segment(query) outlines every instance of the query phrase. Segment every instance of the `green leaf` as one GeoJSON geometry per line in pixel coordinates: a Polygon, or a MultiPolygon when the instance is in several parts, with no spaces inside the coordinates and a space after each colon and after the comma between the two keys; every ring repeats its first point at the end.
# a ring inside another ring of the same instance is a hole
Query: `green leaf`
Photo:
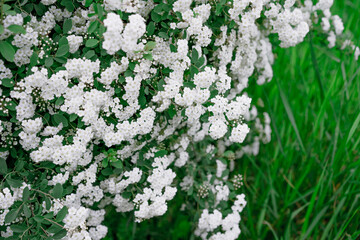
{"type": "Polygon", "coordinates": [[[0,52],[1,54],[7,61],[12,62],[14,61],[15,50],[14,50],[13,46],[9,43],[5,41],[0,41],[0,52]]]}
{"type": "Polygon", "coordinates": [[[202,65],[203,67],[204,62],[205,64],[205,60],[204,56],[201,56],[196,63],[196,65],[199,69],[202,65]]]}
{"type": "Polygon", "coordinates": [[[56,124],[57,127],[61,122],[63,125],[63,127],[67,127],[68,125],[68,120],[63,115],[58,113],[58,114],[53,115],[54,120],[56,124]]]}
{"type": "Polygon", "coordinates": [[[145,46],[144,50],[146,51],[150,51],[153,50],[156,46],[156,42],[152,41],[148,41],[145,46]]]}
{"type": "Polygon", "coordinates": [[[4,26],[0,24],[0,34],[3,34],[4,30],[4,26]]]}
{"type": "Polygon", "coordinates": [[[17,33],[26,34],[26,31],[23,26],[14,24],[9,26],[8,25],[7,29],[14,33],[19,34],[17,33]]]}
{"type": "Polygon", "coordinates": [[[72,28],[72,20],[69,18],[68,18],[64,20],[63,27],[63,33],[65,34],[69,32],[72,28]]]}
{"type": "Polygon", "coordinates": [[[38,58],[38,54],[34,51],[30,58],[30,67],[29,67],[31,70],[31,67],[37,65],[38,58]]]}
{"type": "Polygon", "coordinates": [[[56,218],[56,222],[60,222],[64,219],[68,212],[68,208],[65,206],[57,213],[56,218]]]}
{"type": "Polygon", "coordinates": [[[38,216],[34,216],[34,220],[39,223],[42,223],[44,221],[44,217],[40,215],[36,215],[38,216]]]}
{"type": "Polygon", "coordinates": [[[85,44],[85,46],[91,48],[96,46],[99,42],[97,39],[88,39],[85,44]]]}
{"type": "Polygon", "coordinates": [[[170,48],[171,52],[177,52],[177,48],[174,44],[170,44],[170,48]]]}
{"type": "Polygon", "coordinates": [[[111,165],[116,168],[122,169],[123,168],[123,164],[121,160],[115,162],[111,162],[111,165]]]}
{"type": "Polygon", "coordinates": [[[47,67],[51,67],[52,66],[54,62],[52,57],[49,57],[45,59],[45,66],[47,67]]]}
{"type": "Polygon", "coordinates": [[[94,12],[98,15],[99,19],[102,19],[104,12],[102,5],[99,3],[95,4],[95,3],[93,4],[94,12]]]}
{"type": "Polygon", "coordinates": [[[62,197],[63,189],[62,185],[59,183],[57,183],[53,189],[52,196],[55,198],[60,198],[62,197]]]}
{"type": "Polygon", "coordinates": [[[108,176],[112,174],[113,173],[112,169],[108,167],[108,168],[103,169],[101,172],[104,176],[108,176]]]}
{"type": "Polygon", "coordinates": [[[6,182],[12,187],[14,188],[18,188],[22,186],[22,181],[9,178],[6,178],[6,182]]]}
{"type": "Polygon", "coordinates": [[[14,209],[10,210],[6,215],[5,218],[5,223],[10,223],[15,220],[19,212],[18,209],[14,209]]]}
{"type": "Polygon", "coordinates": [[[15,83],[14,80],[6,78],[5,78],[3,79],[2,80],[2,85],[6,87],[11,88],[13,87],[15,83]]]}
{"type": "Polygon", "coordinates": [[[78,117],[77,114],[73,113],[71,114],[70,114],[69,118],[70,122],[72,122],[78,117]]]}
{"type": "Polygon", "coordinates": [[[198,55],[198,51],[194,48],[192,51],[192,55],[191,59],[193,63],[196,63],[198,59],[199,53],[198,55]]]}
{"type": "Polygon", "coordinates": [[[108,165],[108,158],[104,158],[102,162],[102,165],[105,169],[108,165]]]}
{"type": "Polygon", "coordinates": [[[54,234],[62,230],[62,229],[59,225],[55,224],[52,224],[46,231],[50,233],[53,233],[54,234]]]}
{"type": "Polygon", "coordinates": [[[155,23],[152,21],[148,24],[147,29],[147,34],[150,36],[154,34],[155,28],[155,23]]]}
{"type": "Polygon", "coordinates": [[[65,97],[61,96],[56,100],[55,105],[58,106],[62,105],[64,102],[64,98],[65,97]]]}
{"type": "Polygon", "coordinates": [[[7,103],[5,107],[11,111],[15,111],[16,110],[16,106],[17,106],[15,102],[13,101],[11,101],[7,103]]]}
{"type": "Polygon", "coordinates": [[[69,45],[67,44],[66,44],[59,46],[59,47],[55,55],[56,57],[60,57],[66,55],[69,51],[69,45]]]}
{"type": "Polygon", "coordinates": [[[51,202],[49,198],[47,197],[43,198],[45,199],[45,206],[46,210],[50,210],[51,206],[51,202]]]}
{"type": "Polygon", "coordinates": [[[30,191],[28,187],[25,187],[23,191],[23,197],[22,198],[23,202],[27,201],[29,199],[30,195],[30,191]]]}
{"type": "Polygon", "coordinates": [[[62,0],[61,3],[61,5],[65,7],[69,12],[73,12],[75,8],[74,4],[73,4],[72,0],[62,0]]]}
{"type": "Polygon", "coordinates": [[[29,218],[31,216],[31,212],[28,206],[26,205],[28,204],[24,204],[23,207],[24,214],[26,218],[29,218]]]}
{"type": "Polygon", "coordinates": [[[90,34],[94,32],[98,27],[99,26],[99,22],[98,21],[95,21],[91,22],[88,28],[87,32],[90,34]]]}
{"type": "Polygon", "coordinates": [[[86,8],[90,7],[91,3],[92,5],[93,0],[85,0],[85,6],[86,8]]]}
{"type": "Polygon", "coordinates": [[[55,239],[61,239],[65,237],[67,233],[68,232],[64,229],[61,229],[60,231],[55,234],[52,238],[55,239]]]}
{"type": "Polygon", "coordinates": [[[6,174],[8,170],[6,160],[4,158],[0,158],[0,174],[4,175],[6,174]]]}
{"type": "Polygon", "coordinates": [[[161,157],[165,156],[168,152],[167,150],[161,150],[155,153],[155,157],[161,157]]]}
{"type": "Polygon", "coordinates": [[[20,233],[24,232],[27,228],[26,225],[22,225],[18,224],[16,225],[11,225],[10,227],[13,232],[20,233]]]}
{"type": "Polygon", "coordinates": [[[89,50],[89,52],[88,50],[84,56],[85,58],[90,59],[94,56],[95,56],[95,51],[93,50],[89,50]]]}
{"type": "Polygon", "coordinates": [[[144,59],[146,59],[152,61],[153,59],[153,57],[151,53],[147,54],[145,54],[143,55],[144,59]]]}
{"type": "Polygon", "coordinates": [[[163,32],[159,32],[158,35],[160,37],[166,39],[164,40],[169,39],[169,37],[167,33],[163,32]]]}
{"type": "Polygon", "coordinates": [[[161,20],[161,15],[160,15],[154,11],[152,11],[151,14],[151,19],[155,22],[160,22],[161,20]]]}

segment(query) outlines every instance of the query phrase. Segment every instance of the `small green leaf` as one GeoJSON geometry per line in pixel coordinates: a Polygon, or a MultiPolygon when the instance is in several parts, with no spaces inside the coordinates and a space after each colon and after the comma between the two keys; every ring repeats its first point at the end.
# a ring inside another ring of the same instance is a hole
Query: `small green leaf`
{"type": "Polygon", "coordinates": [[[39,223],[42,223],[44,221],[44,217],[40,215],[36,215],[38,216],[34,216],[34,220],[39,223]]]}
{"type": "Polygon", "coordinates": [[[56,218],[56,222],[60,222],[64,219],[68,212],[68,208],[65,206],[57,213],[56,218]]]}
{"type": "Polygon", "coordinates": [[[58,114],[53,115],[54,120],[56,124],[57,127],[61,122],[63,125],[63,127],[67,127],[68,125],[68,120],[63,115],[58,113],[58,114]]]}
{"type": "Polygon", "coordinates": [[[73,12],[75,8],[74,4],[73,4],[72,0],[62,0],[61,3],[61,5],[65,7],[69,12],[73,12]]]}
{"type": "Polygon", "coordinates": [[[99,26],[99,22],[98,21],[95,21],[91,22],[89,26],[87,31],[89,34],[94,32],[98,27],[99,26]]]}
{"type": "Polygon", "coordinates": [[[160,15],[154,11],[152,11],[151,14],[151,19],[155,22],[160,22],[161,20],[161,15],[160,15]]]}
{"type": "Polygon", "coordinates": [[[85,58],[90,59],[94,56],[95,56],[95,51],[91,50],[89,50],[89,52],[88,50],[84,56],[85,58]]]}
{"type": "Polygon", "coordinates": [[[169,39],[169,37],[167,33],[163,32],[159,32],[158,35],[160,37],[165,39],[165,40],[169,39]]]}
{"type": "Polygon", "coordinates": [[[3,34],[4,30],[4,26],[2,25],[0,25],[0,34],[3,34]]]}
{"type": "Polygon", "coordinates": [[[60,231],[55,234],[52,238],[55,239],[61,239],[65,237],[67,233],[68,232],[64,229],[61,229],[60,231]]]}
{"type": "Polygon", "coordinates": [[[6,160],[4,158],[0,158],[0,174],[4,175],[6,174],[8,169],[7,166],[6,160]]]}
{"type": "Polygon", "coordinates": [[[88,39],[85,44],[85,46],[91,48],[96,46],[99,42],[97,39],[88,39]]]}
{"type": "Polygon", "coordinates": [[[26,225],[22,225],[18,224],[16,225],[11,225],[10,227],[13,232],[20,233],[24,232],[27,228],[26,225]]]}
{"type": "Polygon", "coordinates": [[[31,68],[33,66],[37,65],[38,58],[38,54],[34,51],[30,58],[30,67],[29,68],[31,68]]]}
{"type": "Polygon", "coordinates": [[[155,153],[155,157],[161,157],[165,156],[168,152],[167,150],[161,150],[155,153]]]}
{"type": "Polygon", "coordinates": [[[6,214],[5,219],[5,223],[10,223],[15,220],[17,216],[19,211],[17,210],[19,209],[13,209],[11,210],[6,214]]]}
{"type": "Polygon", "coordinates": [[[147,29],[147,34],[150,36],[154,34],[155,28],[155,23],[152,21],[148,24],[147,29]]]}
{"type": "Polygon", "coordinates": [[[153,50],[156,46],[156,42],[152,41],[148,41],[145,46],[144,50],[146,51],[150,51],[153,50]]]}
{"type": "Polygon", "coordinates": [[[66,44],[59,46],[59,47],[55,55],[56,57],[60,57],[66,55],[69,51],[69,45],[67,44],[66,44]]]}
{"type": "Polygon", "coordinates": [[[69,18],[68,18],[64,20],[63,27],[63,33],[65,34],[69,32],[72,28],[72,20],[69,18]]]}
{"type": "Polygon", "coordinates": [[[29,218],[31,216],[31,212],[29,208],[25,203],[23,206],[23,208],[24,214],[26,218],[29,218]]]}
{"type": "Polygon", "coordinates": [[[123,164],[121,160],[115,162],[111,162],[111,165],[116,168],[122,169],[123,168],[123,164]]]}
{"type": "Polygon", "coordinates": [[[22,186],[22,181],[9,178],[6,178],[6,182],[12,187],[14,188],[18,188],[22,186]]]}
{"type": "Polygon", "coordinates": [[[171,44],[170,43],[170,48],[171,52],[177,52],[177,47],[175,45],[171,44]]]}
{"type": "Polygon", "coordinates": [[[113,173],[112,169],[108,167],[108,168],[103,169],[101,172],[104,176],[108,176],[112,174],[113,173]]]}
{"type": "Polygon", "coordinates": [[[15,102],[13,101],[11,101],[5,104],[7,105],[5,107],[11,111],[15,111],[16,110],[16,106],[17,106],[15,102]]]}
{"type": "Polygon", "coordinates": [[[92,5],[93,0],[85,0],[85,6],[86,8],[90,7],[91,3],[92,5]]]}
{"type": "Polygon", "coordinates": [[[54,62],[52,57],[49,57],[45,59],[45,66],[47,67],[51,67],[52,66],[54,62]]]}
{"type": "Polygon", "coordinates": [[[6,78],[5,78],[3,79],[2,80],[2,85],[6,87],[11,88],[13,87],[15,83],[14,80],[6,78]]]}
{"type": "Polygon", "coordinates": [[[8,25],[7,29],[14,33],[19,34],[17,33],[26,34],[26,31],[23,26],[14,24],[9,26],[8,25]]]}
{"type": "Polygon", "coordinates": [[[52,196],[55,198],[60,198],[62,197],[63,189],[62,185],[59,183],[57,183],[53,189],[52,196]]]}
{"type": "Polygon", "coordinates": [[[153,57],[151,53],[147,54],[145,54],[143,55],[144,59],[146,59],[152,61],[153,59],[153,57]]]}
{"type": "Polygon", "coordinates": [[[22,198],[23,202],[27,201],[29,199],[30,195],[30,191],[28,187],[25,187],[23,191],[23,197],[22,198]]]}
{"type": "Polygon", "coordinates": [[[204,62],[205,64],[205,60],[204,56],[201,56],[196,63],[196,65],[199,69],[202,65],[203,67],[204,62]]]}
{"type": "Polygon", "coordinates": [[[60,226],[56,224],[52,224],[46,231],[50,233],[54,233],[53,234],[58,232],[63,229],[60,227],[62,226],[60,226]]]}
{"type": "Polygon", "coordinates": [[[70,122],[72,122],[78,117],[77,114],[73,113],[71,114],[70,114],[69,118],[70,122]]]}
{"type": "Polygon", "coordinates": [[[12,62],[14,61],[15,50],[14,50],[13,46],[9,43],[5,41],[0,41],[0,52],[1,54],[7,61],[12,62]]]}
{"type": "Polygon", "coordinates": [[[65,97],[61,96],[56,100],[55,105],[58,106],[62,105],[64,102],[64,98],[65,97]]]}
{"type": "Polygon", "coordinates": [[[198,59],[199,54],[198,53],[196,49],[194,48],[192,51],[192,57],[191,58],[192,62],[196,63],[198,59]]]}
{"type": "Polygon", "coordinates": [[[102,165],[105,169],[108,165],[108,158],[104,158],[102,162],[102,165]]]}
{"type": "Polygon", "coordinates": [[[51,202],[49,198],[47,197],[43,198],[45,199],[45,206],[46,210],[50,210],[51,206],[51,202]]]}

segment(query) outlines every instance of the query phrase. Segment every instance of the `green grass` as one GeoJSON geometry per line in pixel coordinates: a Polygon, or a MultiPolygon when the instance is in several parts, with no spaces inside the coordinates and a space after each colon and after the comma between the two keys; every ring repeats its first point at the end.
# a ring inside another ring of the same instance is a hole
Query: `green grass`
{"type": "MultiPolygon", "coordinates": [[[[286,49],[275,49],[276,56],[273,81],[257,90],[257,94],[263,94],[266,106],[272,120],[273,139],[271,143],[262,147],[259,155],[241,160],[241,170],[245,171],[246,191],[248,204],[242,216],[242,239],[358,239],[360,235],[360,133],[360,79],[359,75],[360,65],[351,57],[334,48],[330,50],[319,44],[315,36],[309,35],[304,43],[294,48],[286,49]]],[[[346,32],[352,33],[354,42],[359,45],[360,27],[360,1],[335,1],[332,11],[343,18],[346,32]]]]}
{"type": "MultiPolygon", "coordinates": [[[[262,145],[259,155],[255,157],[248,156],[237,160],[239,172],[244,173],[245,183],[244,189],[248,203],[242,215],[240,239],[358,239],[360,235],[360,100],[360,65],[350,56],[337,49],[328,49],[324,43],[320,43],[316,35],[308,36],[305,41],[297,47],[286,49],[274,48],[276,59],[274,66],[274,77],[271,82],[255,89],[254,95],[261,96],[266,108],[272,119],[272,141],[266,145],[262,145]]],[[[164,216],[137,224],[133,224],[134,218],[118,215],[109,215],[110,233],[107,239],[192,239],[190,222],[195,218],[179,210],[182,202],[178,197],[169,203],[170,209],[164,216]]],[[[356,45],[360,45],[360,1],[336,0],[331,12],[343,18],[346,32],[356,45]]]]}

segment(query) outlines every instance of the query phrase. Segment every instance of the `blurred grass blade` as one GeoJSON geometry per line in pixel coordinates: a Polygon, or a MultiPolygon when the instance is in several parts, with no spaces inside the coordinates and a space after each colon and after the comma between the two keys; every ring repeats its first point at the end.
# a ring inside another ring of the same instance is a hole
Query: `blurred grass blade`
{"type": "MultiPolygon", "coordinates": [[[[346,225],[340,230],[342,231],[339,231],[335,238],[335,240],[339,239],[343,234],[345,230],[354,217],[358,212],[359,209],[357,209],[352,216],[346,223],[346,225]]],[[[360,231],[357,233],[360,234],[360,231]]],[[[355,232],[354,236],[356,234],[355,232]]],[[[351,238],[354,239],[356,238],[351,238]]]]}
{"type": "MultiPolygon", "coordinates": [[[[317,195],[322,184],[324,176],[326,171],[327,166],[327,162],[318,181],[314,191],[311,198],[309,207],[308,208],[305,216],[305,220],[304,224],[302,228],[301,234],[301,238],[299,239],[303,240],[307,238],[306,237],[305,234],[308,234],[309,229],[308,228],[309,223],[311,214],[313,213],[313,209],[315,204],[317,195]],[[306,230],[306,233],[305,232],[306,230]]],[[[328,207],[327,205],[326,209],[328,207]]],[[[320,215],[319,213],[318,216],[320,215]]]]}
{"type": "Polygon", "coordinates": [[[360,122],[360,113],[359,113],[351,128],[347,139],[346,143],[347,145],[355,132],[360,122]]]}
{"type": "Polygon", "coordinates": [[[338,204],[336,208],[334,213],[333,214],[324,231],[322,235],[321,240],[324,240],[329,239],[329,235],[328,235],[331,229],[334,225],[336,218],[338,215],[341,209],[342,209],[345,202],[346,198],[343,198],[338,204]]]}
{"type": "Polygon", "coordinates": [[[308,237],[319,222],[320,220],[324,215],[329,207],[330,206],[325,206],[316,216],[315,218],[310,225],[305,234],[300,238],[302,239],[300,240],[309,239],[308,237]]]}
{"type": "MultiPolygon", "coordinates": [[[[314,135],[317,131],[320,125],[320,121],[323,120],[324,115],[327,107],[330,101],[330,96],[334,88],[337,79],[336,75],[338,74],[334,74],[334,77],[329,89],[326,94],[325,98],[322,104],[318,115],[317,116],[314,127],[313,133],[314,135]]],[[[322,135],[321,133],[320,135],[322,135]]]]}
{"type": "Polygon", "coordinates": [[[280,86],[280,84],[278,84],[278,87],[282,101],[284,105],[286,112],[291,123],[291,124],[293,127],[296,134],[297,139],[301,148],[304,153],[306,153],[306,151],[302,140],[298,129],[296,123],[295,119],[289,104],[287,99],[280,86]]]}

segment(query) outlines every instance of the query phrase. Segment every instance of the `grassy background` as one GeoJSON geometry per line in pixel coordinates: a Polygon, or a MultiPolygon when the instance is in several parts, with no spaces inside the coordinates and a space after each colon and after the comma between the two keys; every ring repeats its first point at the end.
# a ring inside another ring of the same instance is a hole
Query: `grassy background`
{"type": "MultiPolygon", "coordinates": [[[[239,172],[244,173],[245,185],[243,189],[246,193],[248,204],[243,213],[241,225],[242,233],[239,239],[357,239],[360,235],[360,133],[358,125],[360,120],[360,66],[352,57],[337,49],[329,50],[323,42],[323,37],[309,34],[305,41],[297,47],[286,49],[274,49],[276,60],[274,66],[274,77],[271,82],[255,89],[254,95],[261,96],[272,120],[272,142],[262,147],[259,155],[255,157],[248,156],[238,160],[239,172]]],[[[110,228],[108,239],[191,239],[193,217],[179,211],[182,201],[177,197],[169,203],[171,207],[165,216],[134,224],[134,218],[124,214],[108,215],[107,224],[110,228]]],[[[346,31],[355,44],[360,45],[360,0],[335,0],[332,12],[342,17],[346,31]]]]}
{"type": "MultiPolygon", "coordinates": [[[[248,204],[243,215],[241,239],[359,239],[360,233],[360,138],[358,125],[360,118],[360,80],[359,75],[360,65],[350,56],[344,54],[341,50],[329,49],[317,41],[317,36],[308,36],[305,42],[295,48],[285,49],[275,49],[276,59],[274,66],[274,79],[259,89],[257,94],[263,94],[266,106],[272,120],[272,142],[266,146],[262,146],[259,156],[254,158],[248,157],[240,162],[245,173],[246,192],[248,204]]],[[[355,44],[359,45],[360,29],[360,1],[345,1],[335,0],[331,11],[343,18],[345,29],[355,44]]]]}

